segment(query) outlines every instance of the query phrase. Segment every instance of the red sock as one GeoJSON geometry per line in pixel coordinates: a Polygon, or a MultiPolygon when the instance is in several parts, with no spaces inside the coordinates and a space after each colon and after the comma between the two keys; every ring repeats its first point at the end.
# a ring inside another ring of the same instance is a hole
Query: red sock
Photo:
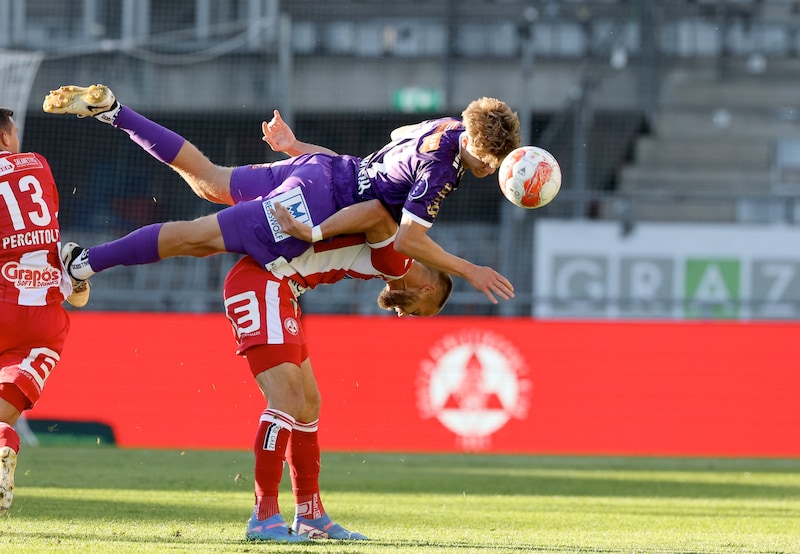
{"type": "Polygon", "coordinates": [[[287,453],[296,505],[296,514],[311,520],[326,514],[320,498],[319,478],[321,462],[318,438],[318,420],[309,423],[297,422],[296,421],[287,453]]]}
{"type": "Polygon", "coordinates": [[[15,453],[19,453],[20,444],[20,440],[19,436],[13,427],[7,423],[3,422],[0,422],[0,447],[7,446],[11,448],[15,453]]]}
{"type": "Polygon", "coordinates": [[[279,513],[278,498],[279,486],[282,476],[287,447],[295,419],[283,412],[271,409],[266,409],[261,416],[259,425],[254,445],[255,465],[254,477],[256,502],[255,507],[256,518],[263,520],[279,513]]]}

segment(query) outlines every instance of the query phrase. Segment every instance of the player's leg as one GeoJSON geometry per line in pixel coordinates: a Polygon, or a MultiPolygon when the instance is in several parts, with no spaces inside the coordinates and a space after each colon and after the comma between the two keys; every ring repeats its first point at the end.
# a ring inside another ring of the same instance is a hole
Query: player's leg
{"type": "Polygon", "coordinates": [[[23,397],[15,385],[0,383],[0,515],[4,514],[10,507],[13,499],[14,489],[14,478],[18,452],[20,447],[20,439],[13,427],[21,412],[16,406],[4,398],[8,396],[23,397]]]}
{"type": "Polygon", "coordinates": [[[252,373],[267,402],[267,408],[260,416],[254,444],[254,457],[255,505],[244,536],[249,540],[306,541],[307,537],[294,534],[279,512],[278,493],[287,449],[296,417],[301,412],[305,399],[300,363],[306,357],[304,336],[298,322],[300,312],[287,280],[279,278],[263,269],[253,258],[245,257],[234,265],[227,275],[223,289],[226,314],[237,338],[237,354],[245,354],[252,373]]]}
{"type": "Polygon", "coordinates": [[[86,87],[67,85],[50,92],[44,99],[43,108],[44,112],[73,114],[83,117],[91,116],[126,132],[134,142],[156,159],[168,165],[178,172],[197,195],[212,202],[231,204],[230,191],[230,177],[232,169],[215,165],[191,143],[176,133],[146,118],[129,107],[119,104],[111,90],[103,85],[93,85],[86,87]]]}
{"type": "Polygon", "coordinates": [[[194,145],[178,134],[144,117],[123,104],[112,125],[126,132],[134,142],[156,159],[167,164],[178,173],[199,197],[217,203],[232,205],[230,194],[230,177],[233,168],[219,166],[213,163],[194,145]]]}
{"type": "Polygon", "coordinates": [[[61,304],[53,304],[45,306],[21,306],[6,304],[0,312],[0,355],[0,515],[6,512],[12,504],[14,489],[14,476],[21,440],[13,427],[22,412],[35,406],[48,379],[60,358],[69,328],[69,317],[61,304]],[[32,343],[40,346],[31,347],[32,343]]]}
{"type": "Polygon", "coordinates": [[[290,362],[283,362],[262,371],[264,366],[270,364],[276,353],[282,350],[282,345],[262,345],[247,350],[247,359],[252,372],[260,371],[255,378],[266,399],[268,407],[261,413],[254,443],[254,482],[255,504],[245,535],[247,540],[273,540],[293,542],[303,541],[308,539],[293,533],[280,512],[278,498],[286,452],[293,430],[295,415],[302,404],[302,384],[299,378],[299,366],[290,362]]]}
{"type": "Polygon", "coordinates": [[[120,265],[128,266],[154,263],[162,259],[179,256],[203,257],[227,251],[216,213],[190,221],[181,221],[153,224],[140,228],[119,239],[89,248],[84,248],[74,243],[66,243],[62,249],[62,258],[67,269],[74,282],[79,283],[87,279],[96,273],[120,265]]]}
{"type": "Polygon", "coordinates": [[[292,528],[296,533],[315,539],[366,540],[366,536],[356,532],[351,532],[332,520],[326,511],[321,499],[319,480],[321,465],[321,457],[318,436],[321,396],[312,370],[310,359],[305,359],[301,365],[305,401],[295,423],[287,453],[287,457],[296,505],[292,528]]]}
{"type": "Polygon", "coordinates": [[[73,282],[73,286],[78,286],[93,275],[111,267],[150,264],[165,258],[180,256],[204,257],[223,252],[251,255],[262,267],[275,268],[308,249],[308,244],[291,237],[279,241],[266,213],[262,200],[256,199],[231,206],[216,213],[189,221],[181,221],[153,224],[138,229],[119,239],[86,249],[74,243],[66,243],[62,249],[62,259],[73,282]]]}

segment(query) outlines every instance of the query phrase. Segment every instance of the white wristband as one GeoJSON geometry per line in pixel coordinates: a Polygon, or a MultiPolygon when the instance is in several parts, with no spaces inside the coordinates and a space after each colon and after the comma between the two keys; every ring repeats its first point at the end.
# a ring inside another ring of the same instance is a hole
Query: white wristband
{"type": "Polygon", "coordinates": [[[319,225],[315,225],[317,226],[312,227],[311,233],[312,239],[312,243],[317,242],[323,240],[323,235],[321,229],[319,225]]]}

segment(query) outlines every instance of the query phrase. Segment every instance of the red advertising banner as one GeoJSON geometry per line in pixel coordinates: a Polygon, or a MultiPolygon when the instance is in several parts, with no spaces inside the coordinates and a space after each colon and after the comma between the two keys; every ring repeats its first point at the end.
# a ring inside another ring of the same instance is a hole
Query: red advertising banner
{"type": "MultiPolygon", "coordinates": [[[[800,323],[589,322],[477,317],[408,318],[341,316],[304,316],[311,358],[323,397],[320,438],[324,450],[355,451],[453,452],[466,451],[510,453],[765,456],[800,456],[800,323]]],[[[250,449],[264,401],[244,360],[233,353],[235,344],[229,324],[223,315],[156,314],[72,312],[72,331],[64,354],[31,418],[99,422],[111,425],[119,446],[250,449]]]]}

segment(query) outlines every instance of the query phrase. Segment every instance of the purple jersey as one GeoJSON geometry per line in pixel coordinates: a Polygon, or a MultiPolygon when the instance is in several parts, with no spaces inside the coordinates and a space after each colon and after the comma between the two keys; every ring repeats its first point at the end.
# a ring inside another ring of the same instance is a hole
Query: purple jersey
{"type": "Polygon", "coordinates": [[[401,129],[402,133],[398,136],[393,136],[393,141],[362,160],[358,169],[357,194],[360,201],[372,199],[380,199],[394,219],[399,222],[404,211],[417,222],[427,227],[432,225],[445,198],[457,188],[464,171],[460,156],[460,138],[465,129],[461,121],[453,118],[443,118],[423,122],[411,127],[401,129]]]}
{"type": "Polygon", "coordinates": [[[230,187],[231,195],[235,205],[218,212],[218,219],[227,251],[251,255],[269,270],[278,267],[306,250],[309,244],[284,234],[270,212],[273,201],[278,201],[289,210],[296,219],[311,226],[317,225],[340,209],[359,202],[379,199],[398,223],[405,212],[420,224],[430,228],[438,214],[442,201],[457,187],[464,170],[460,156],[460,138],[464,130],[462,122],[451,117],[428,121],[406,128],[392,142],[363,159],[345,155],[306,154],[278,162],[238,167],[232,173],[230,187]]]}

